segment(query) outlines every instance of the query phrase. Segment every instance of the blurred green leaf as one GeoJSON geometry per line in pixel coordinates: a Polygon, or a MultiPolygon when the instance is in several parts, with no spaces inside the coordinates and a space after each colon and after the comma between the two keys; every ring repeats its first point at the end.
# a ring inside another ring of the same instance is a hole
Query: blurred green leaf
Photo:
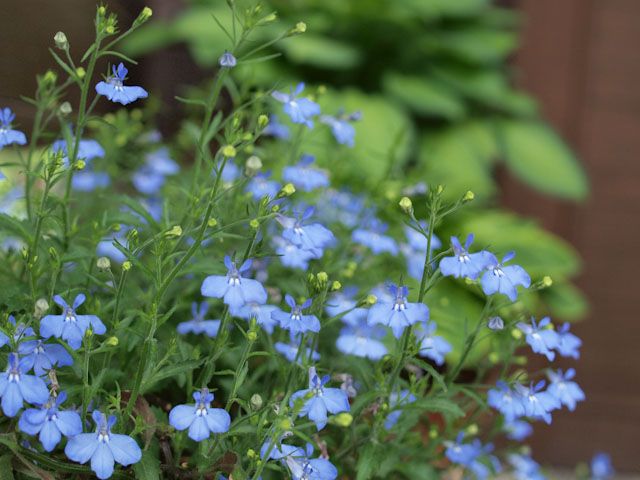
{"type": "Polygon", "coordinates": [[[465,107],[463,102],[452,92],[444,86],[428,78],[423,77],[407,76],[395,73],[390,73],[384,76],[383,82],[385,90],[392,96],[408,108],[422,115],[438,116],[453,120],[462,118],[465,114],[465,107]]]}
{"type": "Polygon", "coordinates": [[[473,27],[464,29],[439,32],[434,32],[425,38],[429,41],[425,44],[435,51],[448,53],[464,61],[474,63],[495,63],[500,62],[515,49],[517,45],[516,36],[514,32],[483,28],[473,27]]]}
{"type": "Polygon", "coordinates": [[[466,17],[478,14],[489,5],[489,0],[405,0],[406,7],[414,11],[427,17],[466,17]]]}
{"type": "Polygon", "coordinates": [[[574,321],[583,318],[588,312],[589,308],[588,303],[582,292],[570,283],[562,281],[555,281],[551,287],[541,291],[540,296],[552,315],[563,320],[574,321]]]}
{"type": "Polygon", "coordinates": [[[537,122],[511,120],[503,122],[500,129],[504,150],[505,161],[511,171],[523,181],[541,191],[563,197],[577,200],[584,199],[588,192],[588,184],[586,174],[572,152],[560,138],[548,127],[537,122]]]}
{"type": "Polygon", "coordinates": [[[288,60],[300,64],[310,65],[314,67],[339,70],[353,68],[359,64],[361,57],[359,50],[350,44],[319,35],[310,33],[306,34],[282,41],[279,46],[284,52],[288,60]]]}

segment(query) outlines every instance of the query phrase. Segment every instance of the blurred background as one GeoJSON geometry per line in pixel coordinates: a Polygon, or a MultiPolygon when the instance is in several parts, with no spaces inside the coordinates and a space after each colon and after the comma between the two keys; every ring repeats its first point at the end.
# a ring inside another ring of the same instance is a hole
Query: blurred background
{"type": "MultiPolygon", "coordinates": [[[[277,48],[283,58],[237,74],[252,75],[255,82],[268,85],[283,79],[322,84],[341,92],[341,103],[355,109],[366,98],[369,118],[379,119],[378,129],[357,143],[383,151],[390,146],[376,139],[396,130],[403,134],[385,141],[394,143],[414,181],[445,183],[453,196],[472,188],[481,203],[532,220],[574,246],[578,255],[558,243],[541,262],[557,283],[544,301],[556,320],[576,320],[575,331],[584,341],[581,361],[577,364],[578,380],[589,398],[573,413],[555,412],[552,428],[537,424],[532,448],[540,463],[570,468],[601,450],[610,452],[618,472],[637,472],[640,468],[640,376],[637,365],[640,340],[639,299],[636,289],[640,232],[640,90],[637,86],[640,70],[640,2],[636,0],[394,0],[270,0],[265,8],[279,11],[281,26],[304,20],[308,25],[308,33],[277,48]]],[[[119,13],[122,25],[130,23],[146,3],[155,10],[152,24],[129,42],[126,50],[141,61],[132,77],[170,103],[158,113],[162,129],[170,131],[181,108],[172,99],[184,86],[204,79],[226,46],[208,12],[217,10],[224,22],[224,0],[109,0],[105,3],[119,13]]],[[[64,6],[44,0],[0,0],[0,105],[12,107],[25,129],[30,123],[31,108],[19,99],[34,92],[36,74],[55,66],[47,50],[57,30],[65,31],[77,55],[91,41],[95,4],[87,0],[64,0],[64,6]]],[[[546,246],[546,232],[518,219],[520,241],[546,246]]],[[[370,175],[385,175],[374,156],[362,154],[370,175]]]]}

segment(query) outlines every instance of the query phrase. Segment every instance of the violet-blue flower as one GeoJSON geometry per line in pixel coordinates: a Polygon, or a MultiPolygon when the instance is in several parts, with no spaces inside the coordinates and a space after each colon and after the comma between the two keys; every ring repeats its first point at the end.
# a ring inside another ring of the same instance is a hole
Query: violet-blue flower
{"type": "Polygon", "coordinates": [[[8,145],[14,144],[25,145],[27,141],[25,134],[22,132],[12,128],[12,123],[15,118],[15,115],[10,108],[7,107],[0,109],[0,149],[8,145]]]}
{"type": "Polygon", "coordinates": [[[296,362],[301,365],[305,357],[311,361],[316,362],[320,360],[320,354],[308,347],[304,350],[304,354],[298,354],[300,341],[299,339],[300,335],[294,335],[290,334],[290,343],[276,342],[274,345],[275,350],[286,358],[290,363],[296,362]]]}
{"type": "Polygon", "coordinates": [[[225,51],[221,57],[220,57],[218,62],[221,67],[230,68],[235,67],[237,64],[237,60],[234,55],[230,52],[229,51],[225,51]]]}
{"type": "Polygon", "coordinates": [[[28,369],[33,368],[35,374],[39,376],[43,375],[49,370],[55,366],[60,367],[73,365],[73,358],[62,345],[56,344],[48,344],[39,339],[37,340],[29,340],[22,342],[18,345],[18,352],[28,369]]]}
{"type": "Polygon", "coordinates": [[[590,464],[591,476],[591,480],[607,480],[615,477],[615,471],[612,465],[610,454],[599,452],[592,459],[590,464]]]}
{"type": "Polygon", "coordinates": [[[290,313],[277,309],[271,313],[272,319],[278,322],[281,328],[290,331],[293,336],[299,333],[312,332],[316,333],[320,331],[320,322],[315,315],[305,315],[302,312],[311,306],[313,300],[309,299],[299,306],[291,295],[285,294],[285,301],[291,309],[290,313]]]}
{"type": "Polygon", "coordinates": [[[492,472],[497,472],[501,469],[499,461],[493,455],[489,455],[493,448],[493,444],[489,443],[483,446],[479,439],[475,439],[471,442],[463,444],[464,432],[460,432],[457,437],[455,442],[445,442],[447,448],[444,455],[452,462],[467,468],[473,473],[477,479],[485,479],[489,477],[492,472]]]}
{"type": "Polygon", "coordinates": [[[83,170],[75,173],[72,180],[72,188],[77,191],[84,192],[91,192],[99,188],[105,188],[110,185],[111,181],[109,175],[105,172],[97,172],[89,170],[83,170]]]}
{"type": "Polygon", "coordinates": [[[397,255],[399,250],[396,242],[392,237],[385,235],[388,225],[375,219],[368,221],[368,225],[364,228],[358,228],[353,231],[352,236],[352,240],[356,243],[363,245],[369,248],[374,254],[389,253],[392,255],[397,255]]]}
{"type": "Polygon", "coordinates": [[[350,147],[354,147],[355,135],[355,129],[352,123],[356,121],[360,120],[361,116],[360,112],[355,112],[350,115],[345,115],[344,112],[339,112],[336,116],[322,115],[320,118],[320,122],[329,126],[336,141],[340,144],[346,145],[350,147]]]}
{"type": "Polygon", "coordinates": [[[507,421],[503,426],[503,428],[506,433],[507,438],[520,442],[521,442],[526,438],[530,436],[533,432],[533,428],[530,423],[523,420],[515,420],[511,421],[507,421]]]}
{"type": "Polygon", "coordinates": [[[402,334],[405,328],[421,321],[425,321],[429,319],[429,309],[424,303],[412,303],[407,301],[408,289],[406,286],[397,286],[394,284],[389,284],[388,289],[391,294],[391,298],[378,298],[377,303],[370,308],[367,320],[370,325],[382,324],[391,328],[395,337],[399,338],[402,334]]]}
{"type": "Polygon", "coordinates": [[[579,350],[582,344],[582,342],[579,337],[570,332],[570,323],[564,323],[557,332],[557,336],[558,342],[555,348],[560,355],[564,357],[570,357],[579,360],[580,354],[579,350]]]}
{"type": "Polygon", "coordinates": [[[296,269],[307,270],[312,259],[316,259],[322,257],[322,250],[318,249],[314,250],[306,250],[284,238],[279,236],[274,236],[272,239],[275,247],[275,251],[281,263],[286,267],[296,269]]]}
{"type": "Polygon", "coordinates": [[[193,397],[196,404],[177,405],[169,412],[169,423],[178,430],[184,430],[188,429],[188,436],[195,441],[200,442],[210,437],[211,433],[217,434],[226,433],[229,429],[231,420],[227,411],[219,408],[212,408],[210,405],[214,398],[214,395],[206,387],[201,390],[194,392],[193,397]]]}
{"type": "Polygon", "coordinates": [[[303,406],[299,413],[299,416],[306,416],[315,423],[318,430],[322,429],[326,426],[327,420],[327,413],[336,414],[342,412],[348,412],[350,409],[348,398],[344,391],[338,388],[329,388],[325,386],[331,378],[327,375],[321,378],[317,375],[315,367],[309,367],[309,388],[295,392],[290,399],[290,406],[293,407],[297,399],[304,399],[305,401],[303,406]]]}
{"type": "Polygon", "coordinates": [[[155,194],[164,184],[167,176],[175,175],[179,172],[180,168],[178,164],[170,157],[168,149],[161,148],[153,152],[147,154],[144,165],[136,171],[132,177],[132,182],[137,190],[142,193],[148,195],[155,194]]]}
{"type": "Polygon", "coordinates": [[[271,174],[270,172],[262,172],[255,175],[248,183],[246,187],[246,191],[251,193],[252,197],[256,200],[259,200],[265,197],[275,198],[281,188],[279,182],[269,179],[271,174]]]}
{"type": "Polygon", "coordinates": [[[553,349],[557,348],[559,342],[557,332],[546,327],[552,323],[549,317],[545,317],[536,324],[535,318],[531,318],[531,325],[520,322],[517,325],[518,329],[525,333],[526,342],[531,346],[532,351],[546,356],[549,361],[553,361],[555,357],[555,353],[553,349]]]}
{"type": "Polygon", "coordinates": [[[45,339],[52,337],[61,338],[67,342],[72,349],[76,350],[81,346],[84,335],[87,329],[91,328],[94,333],[100,335],[106,333],[106,327],[96,315],[78,315],[75,310],[84,303],[86,299],[85,294],[78,294],[75,299],[72,306],[68,305],[63,298],[59,295],[54,296],[53,300],[64,310],[60,315],[48,315],[41,319],[40,328],[40,335],[45,339]]]}
{"type": "Polygon", "coordinates": [[[440,366],[444,364],[446,355],[452,351],[452,345],[441,336],[434,335],[437,326],[435,322],[431,321],[419,323],[415,333],[420,345],[419,355],[430,359],[438,365],[440,366]]]}
{"type": "Polygon", "coordinates": [[[320,114],[321,110],[318,104],[307,98],[299,96],[304,91],[305,83],[299,83],[294,89],[292,88],[288,94],[283,92],[275,91],[272,94],[273,98],[284,104],[283,110],[289,117],[293,123],[304,124],[309,128],[313,128],[313,123],[312,118],[320,114]]]}
{"type": "Polygon", "coordinates": [[[492,265],[488,265],[486,270],[481,279],[482,289],[486,295],[492,295],[496,293],[501,293],[505,295],[512,301],[517,300],[517,286],[519,285],[525,288],[529,288],[531,281],[530,277],[526,271],[519,265],[511,265],[505,266],[505,263],[509,261],[515,257],[515,252],[509,252],[503,257],[502,262],[497,262],[492,265]]]}
{"type": "Polygon", "coordinates": [[[50,397],[46,403],[40,405],[39,408],[30,408],[25,410],[21,416],[18,425],[21,431],[31,435],[38,435],[40,441],[45,451],[50,452],[56,447],[61,440],[63,435],[68,437],[72,437],[82,433],[82,422],[80,416],[76,411],[70,410],[61,410],[60,407],[67,397],[66,392],[62,391],[55,397],[50,397]]]}
{"type": "Polygon", "coordinates": [[[236,309],[241,307],[247,303],[254,302],[262,304],[266,303],[267,299],[267,293],[261,283],[256,280],[244,277],[242,276],[250,270],[252,263],[251,259],[246,260],[238,269],[229,256],[225,256],[224,263],[227,268],[227,274],[223,276],[221,275],[213,275],[206,277],[201,286],[201,292],[204,297],[223,298],[224,302],[232,309],[236,309]]]}
{"type": "Polygon", "coordinates": [[[498,381],[496,387],[496,388],[489,390],[487,394],[488,405],[494,408],[503,414],[507,422],[511,422],[520,417],[525,415],[525,407],[523,401],[523,399],[519,393],[511,389],[508,384],[503,381],[498,381]]]}
{"type": "Polygon", "coordinates": [[[107,479],[113,474],[115,462],[125,466],[135,464],[141,460],[142,452],[136,441],[128,435],[111,433],[111,429],[116,422],[116,416],[106,417],[100,410],[93,410],[92,417],[97,427],[94,433],[81,433],[69,439],[65,449],[65,454],[70,460],[82,464],[91,461],[91,468],[99,479],[107,479]]]}
{"type": "Polygon", "coordinates": [[[338,472],[336,468],[332,463],[325,459],[320,457],[316,459],[310,458],[313,452],[313,446],[307,443],[306,452],[302,449],[296,450],[285,457],[283,459],[291,474],[293,480],[334,480],[338,477],[338,472]]]}
{"type": "Polygon", "coordinates": [[[403,412],[402,407],[407,405],[416,401],[415,395],[408,390],[403,390],[399,392],[392,392],[389,397],[389,404],[391,411],[387,416],[384,423],[385,430],[390,430],[398,421],[403,412]]]}
{"type": "Polygon", "coordinates": [[[561,405],[559,400],[549,392],[543,390],[546,381],[542,380],[534,384],[532,381],[528,388],[520,384],[515,385],[516,392],[521,396],[524,409],[524,415],[534,419],[542,419],[545,423],[550,424],[552,420],[551,416],[551,412],[556,409],[560,408],[561,405]]]}
{"type": "Polygon", "coordinates": [[[0,375],[0,390],[1,404],[3,412],[7,417],[14,417],[22,407],[24,402],[36,404],[43,404],[47,402],[49,396],[49,392],[44,381],[40,378],[36,376],[27,374],[28,368],[24,361],[20,361],[17,353],[10,353],[8,357],[8,363],[6,371],[0,375]]]}
{"type": "MultiPolygon", "coordinates": [[[[77,159],[82,159],[89,165],[94,158],[102,158],[105,156],[105,152],[102,146],[96,140],[90,139],[80,139],[78,143],[78,150],[76,156],[77,159]]],[[[62,160],[64,165],[67,167],[69,166],[68,149],[67,141],[63,139],[54,141],[51,148],[53,153],[59,153],[63,156],[62,160]]],[[[72,143],[72,149],[74,146],[72,143]]]]}
{"type": "Polygon", "coordinates": [[[379,325],[372,326],[367,323],[365,314],[358,324],[349,324],[342,328],[336,342],[337,349],[343,353],[365,358],[376,361],[385,356],[388,352],[387,348],[381,340],[386,334],[385,329],[379,325]]]}
{"type": "Polygon", "coordinates": [[[475,253],[469,253],[468,249],[473,242],[474,238],[473,234],[469,234],[463,247],[460,243],[457,237],[451,237],[451,242],[454,253],[454,256],[442,258],[439,265],[441,271],[444,276],[452,276],[456,278],[466,277],[474,280],[488,267],[497,263],[496,257],[491,253],[485,250],[475,253]]]}
{"type": "Polygon", "coordinates": [[[575,376],[575,369],[570,368],[564,372],[560,370],[555,371],[551,370],[548,371],[548,376],[550,383],[547,389],[548,393],[557,399],[561,404],[566,406],[570,411],[574,411],[578,402],[585,400],[585,394],[576,382],[572,381],[575,376]]]}
{"type": "Polygon", "coordinates": [[[181,322],[177,325],[177,332],[183,334],[192,333],[198,335],[203,333],[212,338],[217,335],[221,322],[220,320],[216,320],[204,319],[209,309],[209,304],[205,301],[198,306],[197,302],[193,302],[191,307],[192,315],[192,320],[181,322]]]}
{"type": "Polygon", "coordinates": [[[522,454],[515,454],[513,453],[508,455],[509,462],[514,469],[513,475],[516,480],[545,480],[546,478],[540,471],[540,467],[538,463],[533,460],[530,456],[522,454]]]}
{"type": "Polygon", "coordinates": [[[273,136],[273,137],[285,140],[289,138],[290,134],[289,127],[279,122],[277,115],[273,114],[269,116],[269,122],[267,126],[263,129],[262,134],[268,136],[273,136]]]}
{"type": "Polygon", "coordinates": [[[237,309],[231,309],[231,315],[248,320],[255,318],[258,325],[259,325],[269,334],[273,333],[274,327],[278,325],[278,322],[273,319],[271,315],[274,311],[278,310],[278,307],[272,305],[262,304],[255,302],[250,302],[237,309]]]}
{"type": "Polygon", "coordinates": [[[307,192],[322,188],[329,187],[329,178],[326,171],[314,166],[315,157],[308,155],[303,155],[298,163],[293,166],[288,166],[283,169],[282,176],[284,181],[291,183],[298,189],[307,192]]]}
{"type": "Polygon", "coordinates": [[[129,70],[121,62],[117,67],[113,64],[112,69],[112,75],[105,81],[99,82],[96,86],[96,92],[100,95],[106,96],[110,101],[126,105],[140,98],[145,98],[149,95],[146,90],[139,86],[125,86],[124,83],[129,70]]]}
{"type": "Polygon", "coordinates": [[[282,237],[302,249],[310,251],[320,257],[322,250],[334,242],[335,238],[332,232],[322,225],[318,223],[307,223],[314,213],[314,207],[309,207],[297,218],[287,217],[283,215],[279,215],[276,219],[283,227],[282,237]]]}

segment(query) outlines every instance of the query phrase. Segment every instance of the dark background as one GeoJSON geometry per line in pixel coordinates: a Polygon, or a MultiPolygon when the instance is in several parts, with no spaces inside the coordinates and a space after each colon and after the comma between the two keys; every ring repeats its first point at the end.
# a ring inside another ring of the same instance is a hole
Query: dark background
{"type": "MultiPolygon", "coordinates": [[[[539,219],[544,226],[574,244],[584,258],[585,268],[578,283],[591,301],[591,315],[574,329],[584,342],[577,378],[589,398],[573,413],[555,412],[553,427],[538,425],[532,446],[536,458],[543,463],[571,467],[602,449],[611,453],[618,471],[640,471],[640,375],[638,367],[640,348],[640,295],[637,288],[640,271],[640,104],[640,0],[523,0],[507,2],[523,12],[522,47],[514,60],[519,84],[539,100],[543,114],[580,155],[590,177],[592,192],[587,202],[580,205],[552,200],[530,190],[504,172],[499,172],[503,204],[519,213],[539,219]]],[[[0,104],[12,107],[23,125],[29,125],[31,108],[19,100],[19,95],[33,93],[35,74],[54,64],[47,50],[56,31],[64,30],[77,51],[86,46],[91,36],[95,2],[87,0],[65,0],[61,3],[42,0],[0,0],[0,104]]],[[[150,89],[186,83],[201,75],[181,48],[174,48],[140,62],[141,75],[150,89]]],[[[123,25],[131,22],[144,4],[133,0],[110,1],[109,5],[119,12],[123,25]]],[[[155,16],[169,16],[180,8],[180,0],[150,0],[155,16]]]]}

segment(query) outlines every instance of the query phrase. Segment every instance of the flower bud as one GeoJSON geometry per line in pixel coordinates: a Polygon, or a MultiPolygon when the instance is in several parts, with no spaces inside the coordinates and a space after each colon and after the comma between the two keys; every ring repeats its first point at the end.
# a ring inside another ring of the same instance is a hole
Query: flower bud
{"type": "Polygon", "coordinates": [[[104,256],[97,259],[97,268],[101,270],[106,270],[110,269],[111,265],[110,259],[107,257],[105,257],[104,256]]]}
{"type": "Polygon", "coordinates": [[[66,101],[59,106],[58,111],[59,115],[63,117],[65,117],[72,113],[72,107],[70,103],[66,101]]]}
{"type": "Polygon", "coordinates": [[[75,71],[76,76],[80,79],[82,79],[85,77],[86,73],[85,69],[82,67],[78,67],[75,71]]]}
{"type": "Polygon", "coordinates": [[[47,310],[49,309],[49,305],[46,299],[44,298],[40,298],[35,302],[34,311],[34,315],[37,319],[42,317],[47,310]]]}
{"type": "Polygon", "coordinates": [[[258,127],[258,128],[263,129],[269,124],[269,119],[267,115],[263,114],[259,115],[257,123],[258,127]]]}
{"type": "Polygon", "coordinates": [[[250,403],[252,408],[256,410],[260,409],[263,405],[263,400],[260,394],[253,394],[250,399],[250,403]]]}
{"type": "Polygon", "coordinates": [[[67,50],[69,47],[69,43],[65,33],[61,31],[59,31],[54,35],[54,40],[56,47],[62,50],[67,50]]]}
{"type": "Polygon", "coordinates": [[[293,30],[293,33],[296,34],[301,34],[306,32],[307,27],[306,23],[302,22],[298,22],[293,30]]]}
{"type": "Polygon", "coordinates": [[[353,421],[353,416],[349,413],[346,412],[342,412],[332,418],[334,424],[338,426],[346,428],[350,426],[353,421]]]}
{"type": "Polygon", "coordinates": [[[365,304],[371,306],[377,303],[377,298],[375,295],[371,294],[369,294],[365,299],[365,304]]]}
{"type": "Polygon", "coordinates": [[[256,452],[252,449],[248,449],[246,453],[247,458],[252,459],[257,457],[257,456],[256,452]]]}
{"type": "Polygon", "coordinates": [[[487,323],[488,328],[495,331],[503,330],[504,328],[504,322],[502,318],[498,316],[490,317],[487,323]]]}
{"type": "Polygon", "coordinates": [[[409,215],[413,213],[413,207],[412,202],[410,198],[405,196],[406,197],[402,197],[399,203],[400,208],[407,214],[409,214],[409,215]]]}
{"type": "Polygon", "coordinates": [[[278,428],[283,431],[290,431],[293,426],[293,424],[291,420],[287,418],[281,420],[278,424],[278,428]]]}
{"type": "Polygon", "coordinates": [[[277,18],[277,14],[274,12],[262,18],[261,23],[269,23],[275,21],[277,18]]]}
{"type": "Polygon", "coordinates": [[[213,227],[217,226],[218,223],[216,219],[214,218],[210,218],[208,221],[208,225],[209,227],[213,227]]]}
{"type": "Polygon", "coordinates": [[[320,285],[325,285],[328,281],[329,278],[327,273],[323,271],[317,274],[316,277],[317,280],[320,285]]]}
{"type": "Polygon", "coordinates": [[[293,184],[291,183],[286,183],[288,184],[284,185],[278,194],[278,198],[286,197],[290,196],[294,194],[296,190],[293,184]]]}
{"type": "Polygon", "coordinates": [[[245,171],[248,176],[253,176],[261,169],[263,165],[261,159],[255,155],[251,155],[247,160],[245,164],[245,171]]]}
{"type": "Polygon", "coordinates": [[[222,149],[221,151],[223,156],[224,156],[228,158],[234,158],[237,154],[237,152],[234,146],[230,145],[225,145],[222,149]]]}
{"type": "Polygon", "coordinates": [[[124,271],[129,271],[131,269],[132,265],[133,264],[129,261],[125,261],[122,265],[123,272],[124,271]]]}
{"type": "Polygon", "coordinates": [[[478,427],[478,425],[474,423],[473,423],[469,425],[468,425],[466,429],[467,434],[473,436],[473,435],[477,435],[479,430],[478,427]]]}
{"type": "Polygon", "coordinates": [[[250,330],[247,334],[247,340],[250,342],[254,342],[258,339],[258,335],[257,331],[253,330],[250,330]]]}
{"type": "Polygon", "coordinates": [[[86,166],[86,162],[83,160],[79,160],[75,162],[74,168],[79,171],[83,170],[86,166]]]}
{"type": "Polygon", "coordinates": [[[177,225],[173,226],[171,230],[168,231],[164,234],[168,237],[178,237],[182,235],[183,231],[181,227],[182,226],[177,225]]]}
{"type": "Polygon", "coordinates": [[[514,339],[518,340],[522,338],[523,334],[519,329],[514,328],[514,329],[511,330],[511,335],[514,339]]]}
{"type": "Polygon", "coordinates": [[[467,202],[473,201],[475,197],[475,194],[471,191],[467,191],[464,196],[463,195],[462,201],[466,203],[467,202]]]}
{"type": "Polygon", "coordinates": [[[542,280],[542,283],[543,287],[548,287],[552,286],[553,282],[552,278],[549,276],[544,276],[542,280]]]}
{"type": "Polygon", "coordinates": [[[442,185],[437,185],[436,190],[436,194],[440,195],[441,194],[442,194],[444,190],[444,186],[442,185]]]}
{"type": "Polygon", "coordinates": [[[134,22],[134,27],[138,26],[146,22],[153,14],[153,12],[151,8],[147,6],[145,6],[140,13],[134,22]]]}
{"type": "Polygon", "coordinates": [[[43,82],[47,85],[53,85],[56,83],[57,79],[57,75],[54,71],[50,70],[46,71],[43,77],[43,82]]]}
{"type": "Polygon", "coordinates": [[[106,8],[104,6],[100,6],[99,8],[98,6],[97,12],[99,16],[105,16],[106,14],[106,8]]]}
{"type": "Polygon", "coordinates": [[[330,290],[333,291],[337,291],[341,289],[342,288],[342,284],[339,281],[335,280],[337,281],[333,281],[330,290]]]}
{"type": "Polygon", "coordinates": [[[108,346],[114,347],[118,345],[119,344],[119,340],[118,337],[114,336],[110,336],[112,337],[108,337],[105,341],[105,344],[108,346]]]}
{"type": "Polygon", "coordinates": [[[256,219],[252,219],[249,223],[249,226],[253,229],[257,230],[260,226],[260,222],[256,219]]]}

